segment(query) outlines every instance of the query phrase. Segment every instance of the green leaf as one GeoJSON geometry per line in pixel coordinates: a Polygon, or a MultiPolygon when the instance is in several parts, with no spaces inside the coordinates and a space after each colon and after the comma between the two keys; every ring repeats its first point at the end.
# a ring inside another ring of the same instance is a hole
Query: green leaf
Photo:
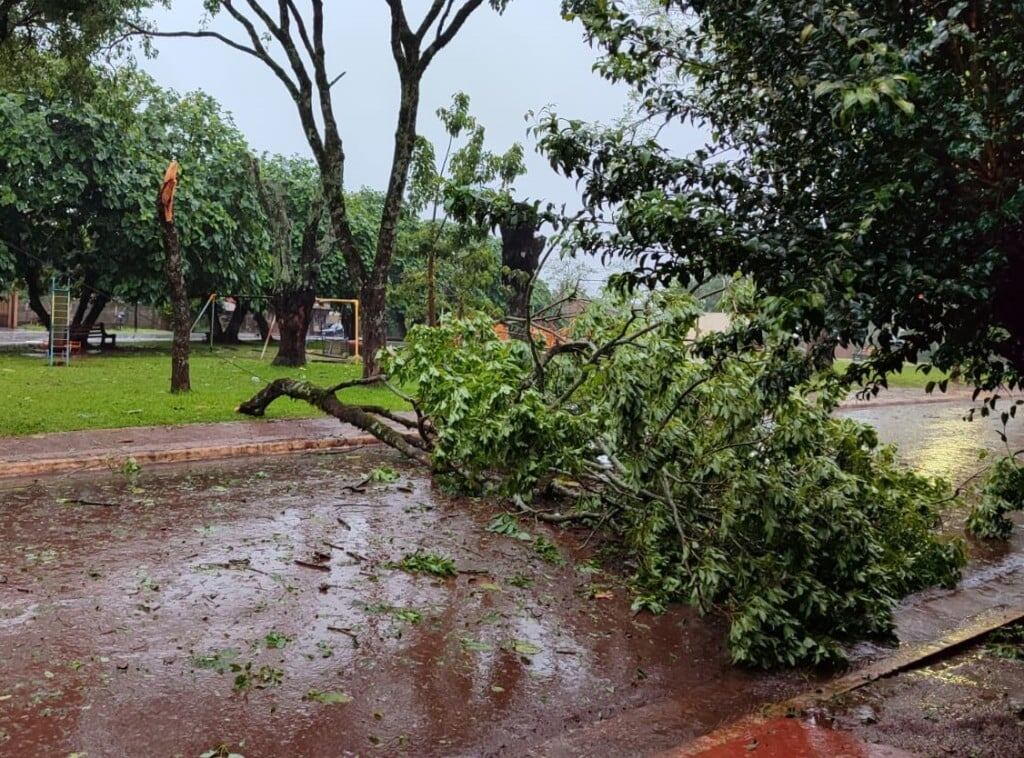
{"type": "Polygon", "coordinates": [[[904,99],[900,98],[896,98],[894,101],[897,106],[902,111],[908,115],[913,115],[915,111],[915,107],[913,103],[904,99]]]}
{"type": "Polygon", "coordinates": [[[304,697],[304,700],[316,702],[327,705],[346,704],[353,702],[353,698],[346,693],[334,691],[319,691],[315,689],[310,689],[304,697]]]}

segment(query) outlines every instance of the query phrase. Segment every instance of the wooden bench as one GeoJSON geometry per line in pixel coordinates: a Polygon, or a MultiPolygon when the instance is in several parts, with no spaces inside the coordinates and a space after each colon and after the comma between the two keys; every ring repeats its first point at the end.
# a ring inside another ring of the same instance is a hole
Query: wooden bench
{"type": "Polygon", "coordinates": [[[76,329],[72,331],[71,338],[73,342],[80,342],[83,346],[92,340],[98,340],[100,350],[107,350],[107,343],[112,348],[116,348],[116,335],[106,331],[104,323],[101,322],[94,325],[87,330],[83,329],[76,329]]]}

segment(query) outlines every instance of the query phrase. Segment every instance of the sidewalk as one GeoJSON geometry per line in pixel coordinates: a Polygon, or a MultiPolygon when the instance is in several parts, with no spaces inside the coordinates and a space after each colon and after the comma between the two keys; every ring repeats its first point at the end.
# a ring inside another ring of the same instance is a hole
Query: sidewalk
{"type": "MultiPolygon", "coordinates": [[[[118,468],[130,457],[143,464],[212,460],[255,455],[272,455],[313,450],[375,444],[378,440],[351,426],[331,418],[238,421],[172,426],[89,430],[0,439],[0,479],[113,468],[118,468]]],[[[881,397],[866,401],[858,401],[852,397],[839,406],[839,412],[867,410],[891,406],[959,402],[970,404],[970,391],[954,391],[944,395],[927,395],[921,390],[900,390],[887,391],[881,397]]]]}
{"type": "Polygon", "coordinates": [[[0,439],[0,478],[23,477],[66,472],[118,468],[130,457],[142,464],[213,460],[253,455],[268,455],[375,444],[377,439],[332,418],[317,418],[213,423],[176,426],[90,430],[0,439]]]}
{"type": "Polygon", "coordinates": [[[866,400],[858,399],[855,393],[848,396],[838,407],[840,411],[863,410],[886,407],[908,405],[923,405],[958,402],[967,407],[981,402],[988,393],[980,394],[977,401],[973,401],[973,389],[966,387],[954,387],[943,393],[937,391],[931,394],[926,393],[924,389],[914,388],[894,388],[882,391],[879,395],[866,400]]]}

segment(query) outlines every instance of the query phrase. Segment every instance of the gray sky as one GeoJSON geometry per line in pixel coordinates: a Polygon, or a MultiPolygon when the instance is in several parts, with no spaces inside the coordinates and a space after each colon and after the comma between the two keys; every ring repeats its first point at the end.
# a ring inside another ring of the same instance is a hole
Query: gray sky
{"type": "MultiPolygon", "coordinates": [[[[419,132],[439,142],[440,130],[434,111],[460,89],[472,97],[472,110],[487,129],[490,148],[501,150],[518,140],[527,147],[530,173],[520,181],[518,189],[528,196],[569,202],[575,195],[572,185],[556,177],[542,157],[535,154],[526,134],[525,112],[554,104],[560,113],[588,120],[610,120],[622,114],[626,101],[624,89],[612,86],[591,72],[596,53],[583,42],[580,27],[560,19],[558,0],[514,0],[504,17],[481,7],[450,46],[443,51],[429,69],[424,82],[419,132]]],[[[330,72],[347,74],[335,87],[334,96],[347,154],[347,184],[353,188],[366,185],[383,190],[389,170],[399,86],[389,46],[388,12],[384,0],[329,0],[327,34],[330,72]]],[[[309,155],[293,104],[279,81],[256,60],[211,40],[159,39],[159,56],[142,64],[161,84],[181,91],[203,89],[221,102],[257,150],[309,155]]],[[[153,15],[161,30],[196,29],[203,15],[201,0],[175,0],[172,10],[153,15]]],[[[217,20],[212,27],[242,40],[231,19],[217,20]]],[[[411,23],[419,19],[426,3],[422,0],[407,1],[411,23]]]]}
{"type": "MultiPolygon", "coordinates": [[[[626,89],[609,84],[590,70],[598,55],[583,41],[581,26],[561,19],[558,0],[513,0],[502,17],[485,6],[474,15],[453,42],[434,60],[424,80],[418,132],[438,143],[442,134],[434,112],[460,90],[472,96],[472,111],[486,128],[489,147],[500,152],[517,140],[525,144],[529,173],[516,183],[520,195],[578,207],[578,194],[571,182],[555,174],[527,136],[526,112],[552,106],[562,116],[608,122],[622,115],[627,104],[626,89]]],[[[346,185],[384,188],[389,171],[399,86],[389,46],[389,18],[385,0],[328,0],[326,35],[329,73],[348,72],[334,89],[335,105],[346,149],[346,185]]],[[[159,56],[141,64],[161,84],[183,92],[200,88],[221,101],[255,150],[310,155],[293,104],[279,81],[259,61],[210,39],[156,39],[159,56]]],[[[161,31],[197,29],[204,15],[201,0],[174,0],[172,8],[153,14],[161,31]]],[[[217,17],[210,27],[241,40],[241,30],[228,18],[217,17]]],[[[407,13],[413,26],[421,19],[427,0],[406,0],[407,13]]]]}

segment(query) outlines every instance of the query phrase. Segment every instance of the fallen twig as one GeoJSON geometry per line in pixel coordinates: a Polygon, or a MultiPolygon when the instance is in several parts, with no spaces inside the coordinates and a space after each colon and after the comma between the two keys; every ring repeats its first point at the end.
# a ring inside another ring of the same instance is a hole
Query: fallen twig
{"type": "Polygon", "coordinates": [[[63,499],[62,502],[66,503],[90,506],[109,507],[119,507],[118,503],[99,501],[77,498],[70,499],[63,499]]]}
{"type": "Polygon", "coordinates": [[[329,565],[324,565],[296,559],[294,563],[299,566],[325,572],[329,572],[331,569],[329,565]]]}
{"type": "Polygon", "coordinates": [[[332,626],[328,625],[327,628],[330,631],[343,634],[349,637],[352,641],[354,647],[359,648],[359,642],[356,634],[347,628],[332,626]]]}

